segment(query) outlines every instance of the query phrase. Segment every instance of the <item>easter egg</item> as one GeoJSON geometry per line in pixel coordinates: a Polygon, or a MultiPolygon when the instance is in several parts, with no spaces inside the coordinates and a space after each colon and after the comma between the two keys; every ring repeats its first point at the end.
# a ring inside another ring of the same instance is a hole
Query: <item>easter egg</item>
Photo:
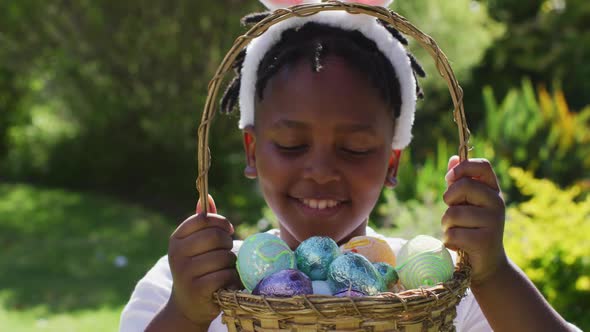
{"type": "Polygon", "coordinates": [[[345,289],[335,293],[334,296],[339,297],[363,297],[368,295],[362,292],[352,289],[345,289]]]}
{"type": "Polygon", "coordinates": [[[394,267],[386,263],[382,262],[377,262],[379,263],[373,263],[373,265],[381,275],[386,285],[388,290],[391,290],[395,284],[396,284],[399,279],[398,274],[394,267]]]}
{"type": "Polygon", "coordinates": [[[406,289],[413,289],[425,286],[429,287],[441,282],[447,281],[451,279],[454,271],[454,266],[451,255],[440,240],[429,236],[419,235],[406,243],[400,250],[398,254],[398,265],[396,269],[398,272],[400,281],[406,289]]]}
{"type": "Polygon", "coordinates": [[[295,251],[296,261],[298,269],[307,275],[313,280],[326,280],[329,266],[336,257],[340,255],[340,251],[335,241],[328,237],[312,237],[302,242],[295,251]]]}
{"type": "Polygon", "coordinates": [[[255,287],[252,292],[253,295],[259,295],[279,297],[288,297],[307,294],[313,294],[313,290],[312,283],[308,276],[300,271],[293,269],[288,269],[276,272],[262,279],[255,287]]]}
{"type": "Polygon", "coordinates": [[[385,282],[374,266],[364,257],[355,253],[346,253],[336,258],[329,267],[328,274],[328,281],[332,290],[335,292],[345,289],[353,289],[364,293],[368,295],[375,295],[386,290],[385,282]]]}
{"type": "Polygon", "coordinates": [[[318,295],[332,295],[332,291],[328,282],[324,280],[313,280],[312,282],[313,294],[318,295]]]}
{"type": "Polygon", "coordinates": [[[239,251],[236,265],[241,281],[249,292],[264,278],[276,272],[287,269],[294,269],[296,265],[294,253],[283,240],[274,235],[266,233],[257,233],[245,239],[239,251]]]}
{"type": "Polygon", "coordinates": [[[379,238],[368,236],[359,236],[351,238],[351,240],[342,246],[342,252],[352,252],[360,254],[367,258],[371,262],[375,263],[380,262],[384,262],[389,264],[394,267],[396,263],[396,257],[394,252],[387,242],[384,240],[379,238]]]}

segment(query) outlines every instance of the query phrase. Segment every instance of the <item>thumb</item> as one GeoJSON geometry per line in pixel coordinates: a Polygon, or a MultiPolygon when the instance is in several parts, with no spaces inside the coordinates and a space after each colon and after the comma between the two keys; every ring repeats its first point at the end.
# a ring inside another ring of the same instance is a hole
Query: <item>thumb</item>
{"type": "Polygon", "coordinates": [[[453,178],[454,180],[454,174],[451,173],[453,169],[454,168],[460,163],[460,159],[459,156],[455,155],[454,155],[449,159],[447,171],[448,169],[448,171],[445,177],[447,184],[450,184],[450,182],[453,178]]]}
{"type": "MultiPolygon", "coordinates": [[[[208,213],[212,213],[216,214],[217,212],[216,206],[214,201],[211,195],[208,195],[208,213]]],[[[198,214],[203,212],[202,202],[200,197],[199,199],[196,206],[196,213],[198,214]]]]}
{"type": "Polygon", "coordinates": [[[460,159],[459,156],[455,155],[454,155],[449,159],[448,166],[447,170],[450,170],[460,163],[460,159]]]}

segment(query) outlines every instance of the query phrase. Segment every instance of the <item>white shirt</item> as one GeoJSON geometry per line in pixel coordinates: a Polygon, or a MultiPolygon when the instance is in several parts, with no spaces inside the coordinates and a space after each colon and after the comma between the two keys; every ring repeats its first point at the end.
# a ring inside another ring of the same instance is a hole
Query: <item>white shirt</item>
{"type": "MultiPolygon", "coordinates": [[[[128,303],[122,311],[120,323],[120,332],[133,332],[144,331],[155,316],[167,302],[170,296],[172,285],[172,278],[167,256],[163,256],[147,273],[137,284],[128,303]]],[[[454,321],[457,332],[488,332],[492,330],[469,288],[466,294],[457,307],[457,315],[454,321]]],[[[367,235],[381,238],[387,241],[396,254],[406,240],[398,238],[386,238],[368,227],[367,235]]],[[[210,325],[208,332],[228,332],[227,327],[221,323],[221,314],[210,325]]],[[[243,241],[234,241],[233,253],[237,253],[243,241]]],[[[268,232],[278,235],[278,230],[272,230],[268,232]]]]}

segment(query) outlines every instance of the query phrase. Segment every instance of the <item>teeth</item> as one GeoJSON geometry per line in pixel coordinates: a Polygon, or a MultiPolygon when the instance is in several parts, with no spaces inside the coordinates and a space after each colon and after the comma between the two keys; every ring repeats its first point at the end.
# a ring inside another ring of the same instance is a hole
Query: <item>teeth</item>
{"type": "Polygon", "coordinates": [[[310,208],[322,210],[322,209],[335,207],[336,206],[340,204],[340,202],[333,200],[326,200],[306,199],[302,199],[301,201],[310,208]]]}

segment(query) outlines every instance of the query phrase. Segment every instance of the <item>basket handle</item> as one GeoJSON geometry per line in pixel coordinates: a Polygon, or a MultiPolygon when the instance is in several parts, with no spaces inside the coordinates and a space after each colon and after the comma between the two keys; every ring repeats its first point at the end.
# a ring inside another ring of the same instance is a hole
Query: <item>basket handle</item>
{"type": "MultiPolygon", "coordinates": [[[[461,162],[467,159],[469,150],[468,143],[470,135],[465,116],[463,101],[463,91],[456,78],[446,56],[440,49],[437,44],[430,36],[426,35],[400,15],[386,8],[366,5],[357,3],[344,3],[337,1],[329,1],[318,4],[300,5],[285,9],[279,9],[255,25],[243,35],[237,38],[233,45],[224,58],[208,86],[208,93],[205,106],[200,124],[198,128],[198,145],[197,149],[198,163],[198,176],[196,184],[200,199],[207,202],[208,192],[208,173],[211,163],[211,154],[209,148],[209,132],[211,123],[216,112],[218,93],[224,77],[232,68],[233,63],[240,51],[244,48],[255,38],[259,36],[275,24],[293,17],[303,17],[313,15],[323,11],[345,11],[351,14],[365,14],[382,20],[393,26],[399,31],[414,38],[432,57],[435,61],[438,72],[446,80],[454,105],[454,120],[458,128],[459,136],[459,155],[461,162]]],[[[467,255],[460,249],[458,253],[459,261],[459,270],[470,267],[467,255]]],[[[209,210],[206,203],[203,208],[205,213],[209,210]]]]}

